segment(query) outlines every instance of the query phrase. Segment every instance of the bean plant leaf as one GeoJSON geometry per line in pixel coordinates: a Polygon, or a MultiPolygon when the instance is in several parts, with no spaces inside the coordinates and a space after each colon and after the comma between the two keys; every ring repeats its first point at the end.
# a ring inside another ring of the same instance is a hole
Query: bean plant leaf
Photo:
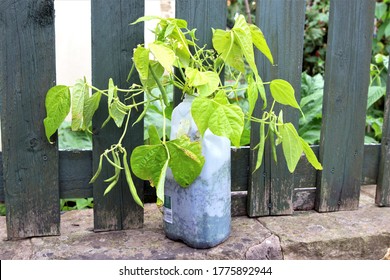
{"type": "Polygon", "coordinates": [[[157,145],[161,143],[160,137],[158,133],[157,129],[154,125],[150,125],[148,128],[149,141],[151,145],[157,145]]]}
{"type": "Polygon", "coordinates": [[[303,148],[302,146],[301,139],[292,123],[286,123],[280,127],[280,133],[282,137],[282,145],[284,156],[286,160],[289,171],[293,173],[300,159],[303,152],[303,148]]]}
{"type": "Polygon", "coordinates": [[[254,73],[256,75],[258,75],[257,67],[256,67],[254,55],[253,45],[251,32],[250,28],[243,15],[239,15],[235,22],[235,24],[232,29],[233,35],[234,33],[234,38],[235,42],[239,45],[244,56],[251,69],[254,73]]]}
{"type": "Polygon", "coordinates": [[[150,53],[149,49],[142,47],[144,46],[138,45],[136,49],[134,49],[133,60],[136,68],[138,72],[140,78],[143,84],[144,84],[144,82],[148,80],[149,72],[149,53],[150,53]]]}
{"type": "Polygon", "coordinates": [[[229,104],[229,100],[228,100],[226,92],[223,90],[219,90],[216,94],[213,100],[222,105],[226,105],[229,104]]]}
{"type": "Polygon", "coordinates": [[[162,171],[168,159],[168,156],[165,147],[161,144],[156,145],[144,145],[136,147],[131,154],[130,163],[133,173],[138,177],[143,180],[149,180],[151,186],[155,187],[159,184],[161,175],[165,177],[165,174],[162,174],[162,171]]]}
{"type": "Polygon", "coordinates": [[[370,86],[368,92],[367,109],[369,108],[381,98],[386,95],[386,87],[382,86],[370,86]]]}
{"type": "Polygon", "coordinates": [[[252,37],[253,44],[268,58],[271,64],[274,64],[273,57],[271,52],[269,48],[265,38],[262,32],[258,26],[251,24],[249,25],[252,37]]]}
{"type": "Polygon", "coordinates": [[[274,161],[276,164],[278,161],[276,148],[275,137],[275,132],[271,130],[269,130],[269,135],[270,139],[271,149],[274,161]]]}
{"type": "Polygon", "coordinates": [[[187,136],[183,136],[179,138],[171,141],[166,142],[170,155],[169,166],[176,181],[180,186],[185,187],[189,186],[200,174],[205,161],[201,151],[201,146],[200,142],[191,142],[187,136]]]}
{"type": "Polygon", "coordinates": [[[208,123],[210,131],[219,136],[224,136],[231,140],[232,144],[237,147],[241,146],[240,145],[240,141],[244,125],[244,115],[241,109],[238,105],[233,104],[221,105],[221,103],[211,115],[208,123]]]}
{"type": "Polygon", "coordinates": [[[263,121],[260,125],[260,141],[258,145],[257,146],[258,151],[256,165],[254,172],[259,169],[262,163],[264,153],[265,143],[265,124],[263,121]]]}
{"type": "Polygon", "coordinates": [[[212,43],[213,41],[213,46],[225,63],[231,66],[236,69],[242,73],[245,73],[245,64],[242,58],[243,54],[238,43],[234,39],[234,35],[231,31],[227,31],[218,29],[216,29],[213,34],[212,43]]]}
{"type": "MultiPolygon", "coordinates": [[[[189,65],[190,59],[191,54],[188,46],[191,41],[187,40],[186,36],[180,28],[187,28],[187,22],[182,19],[169,18],[167,19],[159,17],[153,16],[143,16],[131,24],[135,24],[141,22],[155,19],[159,20],[158,25],[156,30],[157,40],[162,46],[161,42],[167,42],[170,48],[174,49],[178,59],[177,61],[175,56],[174,62],[181,61],[181,66],[176,64],[179,67],[183,66],[187,67],[189,65]]],[[[171,69],[167,69],[166,64],[160,60],[165,58],[162,56],[156,58],[164,67],[168,72],[171,72],[171,69]]],[[[188,33],[191,37],[193,32],[193,31],[188,33]]],[[[151,48],[154,48],[153,44],[151,48]]]]}
{"type": "Polygon", "coordinates": [[[174,18],[170,18],[169,20],[170,22],[175,24],[178,28],[187,28],[188,23],[187,22],[186,20],[182,19],[174,18]]]}
{"type": "Polygon", "coordinates": [[[172,22],[170,23],[169,23],[165,29],[164,36],[165,37],[167,37],[171,35],[174,30],[176,26],[176,24],[172,22]]]}
{"type": "Polygon", "coordinates": [[[149,44],[149,48],[152,53],[156,59],[164,68],[167,72],[172,73],[172,68],[175,61],[175,53],[169,48],[162,43],[158,42],[154,42],[156,43],[151,43],[149,44]]]}
{"type": "Polygon", "coordinates": [[[308,161],[314,168],[318,170],[322,170],[323,168],[321,164],[318,160],[316,156],[310,146],[305,142],[303,138],[300,137],[300,139],[302,146],[304,152],[308,161]]]}
{"type": "Polygon", "coordinates": [[[46,96],[45,104],[47,115],[44,121],[45,133],[47,138],[50,143],[54,143],[50,139],[52,135],[56,133],[57,130],[68,114],[70,110],[71,100],[70,91],[68,86],[61,85],[57,85],[49,89],[46,96]]]}
{"type": "Polygon", "coordinates": [[[208,98],[195,98],[192,103],[191,108],[191,114],[198,128],[201,135],[204,135],[205,132],[208,127],[208,123],[211,116],[215,111],[217,104],[212,100],[208,98]]]}
{"type": "Polygon", "coordinates": [[[251,116],[253,112],[259,95],[258,93],[258,89],[257,85],[254,80],[252,75],[247,75],[247,84],[248,82],[247,94],[249,106],[248,114],[251,116]]]}
{"type": "Polygon", "coordinates": [[[173,40],[174,47],[176,54],[182,65],[186,67],[189,65],[191,54],[188,46],[189,42],[186,38],[186,37],[183,33],[180,28],[186,28],[188,23],[184,20],[176,20],[176,25],[172,32],[170,36],[173,40]]]}
{"type": "Polygon", "coordinates": [[[159,204],[163,204],[164,202],[164,190],[166,174],[167,169],[169,161],[167,160],[165,161],[160,173],[158,182],[156,187],[156,191],[157,201],[161,203],[159,204]]]}
{"type": "Polygon", "coordinates": [[[195,87],[197,86],[206,84],[208,81],[207,77],[201,73],[198,69],[189,67],[188,66],[185,70],[185,74],[188,80],[189,84],[189,86],[193,86],[195,87]]]}
{"type": "Polygon", "coordinates": [[[295,98],[294,92],[294,88],[291,85],[291,84],[284,80],[280,79],[276,79],[271,81],[270,85],[270,89],[272,97],[279,103],[284,105],[288,105],[295,108],[300,108],[295,98]]]}
{"type": "Polygon", "coordinates": [[[86,99],[84,103],[83,116],[83,128],[84,130],[88,130],[91,124],[94,113],[95,113],[99,106],[102,93],[100,92],[95,92],[94,94],[86,99]]]}
{"type": "Polygon", "coordinates": [[[193,118],[202,136],[208,127],[215,135],[224,136],[230,139],[233,145],[238,147],[240,144],[240,140],[244,125],[244,114],[239,106],[234,104],[227,104],[222,101],[222,105],[217,93],[216,99],[213,100],[208,98],[195,98],[192,104],[191,113],[193,118]]]}
{"type": "Polygon", "coordinates": [[[110,104],[109,110],[109,114],[114,121],[117,127],[121,127],[123,123],[125,117],[127,113],[125,110],[125,105],[117,98],[116,97],[111,105],[110,104]]]}
{"type": "Polygon", "coordinates": [[[81,79],[80,78],[72,88],[71,108],[72,114],[72,122],[71,127],[72,131],[77,131],[85,127],[83,124],[83,116],[84,104],[85,100],[89,98],[89,94],[88,87],[85,81],[81,79]]]}
{"type": "Polygon", "coordinates": [[[192,68],[188,67],[185,71],[187,77],[189,82],[189,86],[197,88],[200,96],[206,97],[210,95],[218,88],[220,81],[219,75],[215,72],[209,71],[202,72],[197,69],[192,68]]]}
{"type": "Polygon", "coordinates": [[[108,88],[108,107],[110,107],[112,102],[113,102],[114,98],[118,97],[117,96],[117,87],[115,86],[112,78],[109,79],[108,88]]]}

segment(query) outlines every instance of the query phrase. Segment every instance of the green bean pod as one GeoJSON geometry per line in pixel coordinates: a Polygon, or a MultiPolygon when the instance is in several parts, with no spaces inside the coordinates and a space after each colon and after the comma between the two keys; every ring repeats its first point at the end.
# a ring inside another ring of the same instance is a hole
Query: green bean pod
{"type": "Polygon", "coordinates": [[[123,155],[123,164],[125,172],[126,178],[130,191],[131,194],[134,200],[139,206],[144,207],[143,204],[143,203],[139,197],[131,175],[130,169],[127,160],[127,154],[126,150],[124,150],[123,155]]]}

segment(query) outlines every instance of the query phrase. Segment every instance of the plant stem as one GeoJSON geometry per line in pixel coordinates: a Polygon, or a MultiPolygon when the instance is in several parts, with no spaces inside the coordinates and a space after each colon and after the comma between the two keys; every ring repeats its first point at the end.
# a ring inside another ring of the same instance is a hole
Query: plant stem
{"type": "Polygon", "coordinates": [[[87,86],[93,90],[96,90],[94,91],[99,92],[106,96],[108,96],[108,94],[106,92],[107,90],[104,91],[99,89],[92,85],[88,84],[86,84],[87,86]]]}
{"type": "Polygon", "coordinates": [[[251,14],[250,8],[248,0],[244,0],[245,4],[246,11],[248,19],[248,23],[250,24],[252,23],[251,14]]]}
{"type": "Polygon", "coordinates": [[[121,144],[123,140],[125,135],[126,135],[129,122],[131,113],[131,112],[130,110],[127,114],[127,117],[123,133],[122,133],[121,137],[118,142],[118,145],[122,145],[121,144]]]}
{"type": "Polygon", "coordinates": [[[271,111],[272,113],[276,102],[274,101],[276,100],[274,100],[271,107],[269,111],[269,112],[271,116],[271,111]]]}

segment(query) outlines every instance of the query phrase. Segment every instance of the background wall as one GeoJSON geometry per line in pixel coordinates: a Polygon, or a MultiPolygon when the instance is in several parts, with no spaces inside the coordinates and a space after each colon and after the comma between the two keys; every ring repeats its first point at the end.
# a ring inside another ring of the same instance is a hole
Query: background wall
{"type": "MultiPolygon", "coordinates": [[[[57,84],[65,84],[70,85],[74,83],[76,79],[86,76],[90,81],[91,73],[91,25],[90,0],[55,0],[56,30],[57,84]]],[[[166,17],[172,17],[174,13],[175,0],[145,0],[145,15],[156,15],[166,17]]],[[[153,39],[153,34],[147,30],[153,29],[153,22],[148,22],[145,27],[145,41],[148,42],[153,39]]]]}

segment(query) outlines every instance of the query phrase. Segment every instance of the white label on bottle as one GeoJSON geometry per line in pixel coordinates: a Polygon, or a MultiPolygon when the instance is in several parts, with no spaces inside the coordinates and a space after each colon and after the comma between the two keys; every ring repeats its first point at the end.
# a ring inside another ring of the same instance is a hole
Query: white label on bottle
{"type": "Polygon", "coordinates": [[[164,221],[171,224],[173,223],[172,207],[171,198],[170,196],[165,195],[164,200],[164,221]]]}

